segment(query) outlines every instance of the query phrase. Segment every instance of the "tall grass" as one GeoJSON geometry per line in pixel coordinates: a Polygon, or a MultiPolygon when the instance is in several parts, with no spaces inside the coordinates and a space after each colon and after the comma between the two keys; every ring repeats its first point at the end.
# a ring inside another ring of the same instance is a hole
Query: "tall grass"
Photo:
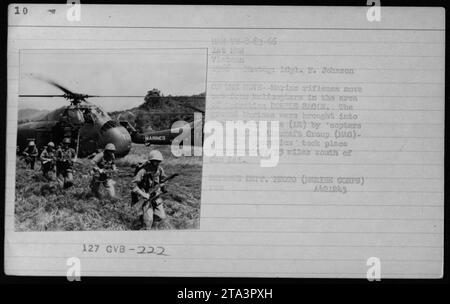
{"type": "MultiPolygon", "coordinates": [[[[118,198],[113,200],[106,197],[99,199],[93,196],[89,191],[90,173],[90,164],[88,160],[82,158],[75,167],[75,185],[71,189],[63,190],[54,182],[48,183],[43,176],[38,164],[36,171],[27,170],[22,160],[17,160],[16,175],[16,182],[15,227],[17,231],[47,231],[102,230],[134,230],[142,228],[139,219],[139,212],[131,206],[130,185],[134,170],[132,166],[146,160],[148,153],[152,148],[141,145],[134,145],[129,155],[116,161],[120,171],[115,178],[118,198]]],[[[165,195],[165,208],[168,218],[165,224],[155,227],[155,229],[191,229],[199,227],[199,222],[201,187],[201,157],[187,157],[175,158],[170,153],[170,147],[164,146],[154,147],[160,149],[166,158],[162,165],[168,174],[177,172],[181,175],[171,181],[168,187],[169,193],[165,195]]]]}

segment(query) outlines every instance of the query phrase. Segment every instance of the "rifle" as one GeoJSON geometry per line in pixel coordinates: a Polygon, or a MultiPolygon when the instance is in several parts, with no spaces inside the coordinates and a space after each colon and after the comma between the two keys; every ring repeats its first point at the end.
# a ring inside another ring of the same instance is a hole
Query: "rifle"
{"type": "Polygon", "coordinates": [[[143,206],[148,203],[152,204],[153,202],[163,194],[165,193],[161,191],[161,189],[164,185],[165,187],[165,183],[179,175],[178,173],[175,173],[166,178],[156,185],[150,189],[149,193],[149,197],[148,199],[140,200],[137,203],[133,204],[137,210],[141,210],[143,206]]]}
{"type": "Polygon", "coordinates": [[[41,161],[43,165],[45,165],[50,162],[52,166],[55,166],[56,165],[56,161],[57,161],[56,157],[54,156],[55,157],[47,158],[41,161]]]}
{"type": "MultiPolygon", "coordinates": [[[[92,177],[94,178],[94,182],[98,183],[102,183],[108,180],[109,179],[111,179],[119,174],[124,174],[128,175],[131,173],[129,172],[117,169],[116,170],[108,169],[102,169],[95,167],[90,171],[92,177]]],[[[115,185],[115,181],[111,181],[114,183],[115,185]]]]}
{"type": "Polygon", "coordinates": [[[110,178],[112,178],[111,177],[115,171],[111,169],[103,169],[95,167],[94,167],[91,172],[93,176],[97,182],[103,182],[110,178]]]}
{"type": "Polygon", "coordinates": [[[25,151],[27,151],[27,149],[26,149],[22,152],[22,156],[26,158],[29,157],[33,157],[37,158],[38,156],[38,152],[39,151],[35,150],[29,153],[25,151]]]}
{"type": "Polygon", "coordinates": [[[21,155],[24,160],[26,161],[31,158],[29,153],[25,152],[22,152],[22,155],[21,155]]]}
{"type": "Polygon", "coordinates": [[[72,165],[77,166],[84,166],[86,165],[82,163],[77,160],[73,160],[72,163],[72,165]]]}
{"type": "Polygon", "coordinates": [[[30,162],[33,158],[36,160],[36,156],[32,155],[28,154],[30,153],[24,152],[22,154],[22,158],[26,163],[30,162]]]}

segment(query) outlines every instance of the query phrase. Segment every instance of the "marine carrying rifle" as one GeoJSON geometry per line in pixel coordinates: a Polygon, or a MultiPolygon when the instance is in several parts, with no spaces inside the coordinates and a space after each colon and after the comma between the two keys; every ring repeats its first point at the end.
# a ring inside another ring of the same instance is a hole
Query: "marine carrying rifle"
{"type": "Polygon", "coordinates": [[[156,185],[152,187],[148,193],[149,194],[149,198],[148,199],[140,200],[136,203],[132,203],[132,205],[134,205],[137,210],[140,210],[144,205],[148,203],[153,204],[156,200],[158,198],[163,194],[166,192],[161,191],[161,188],[165,186],[165,183],[179,175],[178,173],[175,173],[166,178],[156,185]]]}
{"type": "Polygon", "coordinates": [[[38,154],[31,154],[27,152],[23,151],[25,152],[22,152],[22,158],[26,160],[29,159],[33,158],[34,156],[35,160],[38,156],[38,154]]]}

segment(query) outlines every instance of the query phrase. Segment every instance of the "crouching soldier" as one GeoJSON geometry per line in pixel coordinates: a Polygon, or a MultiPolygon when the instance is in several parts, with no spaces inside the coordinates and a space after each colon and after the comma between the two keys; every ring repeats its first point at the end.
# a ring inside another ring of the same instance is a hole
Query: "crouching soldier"
{"type": "Polygon", "coordinates": [[[165,220],[166,216],[163,204],[163,200],[159,196],[167,191],[164,185],[166,178],[164,171],[160,164],[164,160],[161,152],[154,150],[150,152],[148,161],[140,167],[139,166],[138,171],[132,181],[131,188],[132,204],[137,206],[138,210],[143,212],[142,220],[145,229],[150,230],[154,221],[160,221],[165,220]]]}
{"type": "Polygon", "coordinates": [[[26,164],[26,166],[30,165],[30,167],[33,171],[34,170],[35,162],[38,155],[38,150],[35,145],[34,141],[30,141],[27,147],[23,152],[22,155],[24,156],[26,164]]]}
{"type": "Polygon", "coordinates": [[[53,142],[49,142],[48,144],[42,152],[40,156],[41,163],[41,167],[44,175],[47,179],[52,181],[55,179],[56,171],[55,161],[56,157],[54,148],[55,146],[53,142]]]}
{"type": "Polygon", "coordinates": [[[56,153],[56,163],[58,183],[59,183],[61,187],[68,188],[73,185],[73,160],[76,155],[75,149],[69,147],[70,142],[70,138],[64,137],[62,147],[59,148],[56,153]]]}
{"type": "Polygon", "coordinates": [[[109,142],[105,147],[104,151],[99,153],[93,158],[91,162],[94,166],[92,170],[92,175],[93,177],[90,185],[92,192],[96,197],[100,198],[100,185],[103,185],[111,198],[115,198],[115,190],[114,186],[115,182],[112,178],[112,172],[117,170],[115,163],[115,156],[114,154],[116,150],[115,145],[109,142]]]}

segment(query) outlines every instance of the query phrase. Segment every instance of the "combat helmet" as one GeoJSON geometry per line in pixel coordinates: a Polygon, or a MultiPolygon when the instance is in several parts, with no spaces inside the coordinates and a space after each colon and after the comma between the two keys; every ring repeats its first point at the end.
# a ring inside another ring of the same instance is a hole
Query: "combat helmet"
{"type": "Polygon", "coordinates": [[[162,161],[163,161],[163,156],[161,152],[157,150],[152,150],[151,152],[150,150],[149,157],[149,161],[153,160],[162,161]]]}
{"type": "Polygon", "coordinates": [[[116,151],[116,148],[114,144],[110,143],[108,143],[105,147],[105,149],[103,150],[116,151]]]}

